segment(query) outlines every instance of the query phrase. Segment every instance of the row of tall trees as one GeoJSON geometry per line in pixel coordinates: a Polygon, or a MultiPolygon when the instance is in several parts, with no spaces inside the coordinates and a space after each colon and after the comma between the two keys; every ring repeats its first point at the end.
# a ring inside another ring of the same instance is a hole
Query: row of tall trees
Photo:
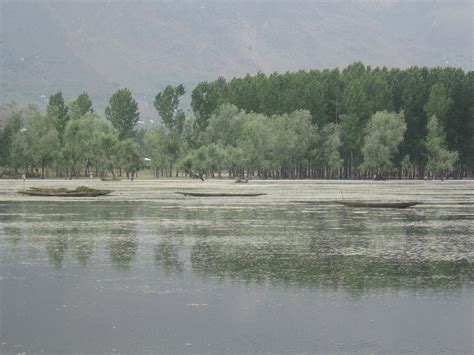
{"type": "Polygon", "coordinates": [[[91,100],[87,93],[83,93],[70,103],[66,104],[61,91],[51,95],[45,113],[41,112],[37,107],[31,105],[25,108],[13,109],[6,125],[0,133],[0,166],[14,171],[14,175],[18,175],[18,171],[31,175],[44,176],[46,172],[65,177],[111,174],[124,171],[132,179],[142,164],[142,155],[139,147],[135,140],[135,125],[139,116],[138,107],[129,90],[121,89],[113,95],[106,110],[106,117],[112,124],[108,124],[94,109],[91,100]]]}
{"type": "MultiPolygon", "coordinates": [[[[210,116],[206,129],[201,129],[194,118],[186,119],[182,133],[174,132],[161,125],[157,125],[145,133],[145,146],[150,156],[155,175],[172,174],[172,166],[176,164],[177,170],[200,176],[206,175],[219,176],[224,172],[230,176],[242,176],[257,175],[261,178],[333,178],[342,176],[344,161],[341,154],[343,145],[341,124],[329,123],[320,128],[312,122],[310,111],[300,110],[287,114],[268,116],[257,113],[248,113],[231,104],[223,104],[210,116]]],[[[413,177],[413,164],[407,157],[399,164],[395,161],[407,130],[404,113],[377,111],[369,120],[365,128],[362,149],[362,163],[357,170],[357,177],[413,177]]],[[[448,149],[444,132],[435,115],[429,121],[426,145],[428,166],[426,171],[434,178],[452,173],[459,154],[448,149]]]]}
{"type": "Polygon", "coordinates": [[[105,111],[105,121],[94,109],[90,98],[85,92],[68,104],[60,92],[52,94],[45,113],[33,107],[13,110],[6,125],[0,132],[0,166],[8,171],[67,176],[117,174],[125,173],[132,178],[148,159],[155,176],[221,176],[225,173],[231,176],[257,175],[263,178],[373,177],[414,177],[452,175],[456,177],[472,175],[474,170],[474,146],[473,75],[454,68],[373,69],[357,62],[343,70],[303,71],[281,74],[247,76],[229,81],[220,78],[213,82],[200,82],[191,93],[193,116],[187,117],[179,104],[186,90],[183,85],[169,86],[155,96],[154,107],[162,121],[146,130],[136,131],[139,114],[137,103],[128,89],[121,89],[113,94],[105,111]]]}
{"type": "Polygon", "coordinates": [[[192,107],[198,125],[202,128],[206,128],[213,112],[223,103],[230,103],[245,111],[259,113],[269,116],[287,114],[299,110],[306,110],[310,112],[313,124],[321,128],[329,123],[338,124],[341,131],[342,146],[340,150],[343,161],[343,176],[350,177],[358,174],[358,169],[364,161],[363,149],[368,121],[377,111],[403,112],[407,128],[403,140],[395,157],[395,164],[399,167],[404,159],[412,165],[414,175],[424,176],[428,160],[427,138],[428,122],[432,116],[436,116],[441,129],[445,132],[447,148],[459,154],[455,169],[457,175],[472,173],[474,166],[474,73],[454,68],[436,68],[414,67],[404,70],[398,69],[372,68],[359,62],[353,64],[342,70],[336,69],[301,71],[295,72],[249,75],[227,81],[222,77],[212,82],[200,82],[192,93],[192,107]]]}

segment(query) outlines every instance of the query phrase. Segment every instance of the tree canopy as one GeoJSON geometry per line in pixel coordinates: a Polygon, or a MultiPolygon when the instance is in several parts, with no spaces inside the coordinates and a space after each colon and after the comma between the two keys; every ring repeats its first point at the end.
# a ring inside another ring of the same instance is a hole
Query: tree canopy
{"type": "Polygon", "coordinates": [[[428,154],[427,171],[434,176],[437,176],[448,173],[453,170],[454,165],[458,158],[458,152],[449,151],[447,146],[445,133],[437,117],[434,115],[428,120],[428,130],[426,142],[426,147],[428,154]]]}
{"type": "Polygon", "coordinates": [[[175,129],[182,133],[184,122],[185,116],[183,111],[179,109],[180,96],[181,98],[185,93],[184,85],[180,84],[175,87],[169,85],[161,92],[157,94],[154,101],[154,105],[160,116],[164,125],[169,129],[175,129]]]}
{"type": "Polygon", "coordinates": [[[55,126],[59,136],[60,140],[62,141],[66,125],[69,120],[69,109],[64,100],[63,95],[61,91],[60,91],[50,96],[47,108],[47,115],[52,121],[55,126]]]}
{"type": "Polygon", "coordinates": [[[138,105],[135,99],[133,98],[130,90],[126,88],[118,90],[113,94],[105,111],[105,115],[106,117],[118,131],[121,139],[133,138],[135,134],[135,130],[134,129],[139,119],[138,105]]]}
{"type": "Polygon", "coordinates": [[[99,175],[125,173],[132,177],[143,167],[144,157],[156,176],[257,176],[261,178],[367,178],[376,174],[388,177],[417,177],[447,175],[457,177],[474,176],[474,74],[460,69],[414,67],[406,69],[373,68],[357,62],[345,68],[248,75],[228,80],[220,77],[213,81],[199,83],[191,93],[192,116],[186,116],[180,105],[186,91],[183,84],[168,85],[155,96],[153,103],[162,121],[136,130],[140,115],[137,103],[129,89],[120,89],[113,94],[105,111],[105,120],[94,110],[91,98],[84,92],[66,104],[61,91],[51,95],[45,114],[33,107],[21,108],[12,105],[5,123],[0,130],[0,172],[13,175],[23,172],[39,175],[77,176],[92,173],[99,175]]]}
{"type": "Polygon", "coordinates": [[[399,114],[384,111],[375,113],[370,119],[366,128],[366,135],[364,145],[362,149],[364,160],[361,169],[384,176],[393,170],[395,166],[393,161],[394,155],[398,152],[399,146],[402,141],[407,128],[403,112],[399,114]]]}

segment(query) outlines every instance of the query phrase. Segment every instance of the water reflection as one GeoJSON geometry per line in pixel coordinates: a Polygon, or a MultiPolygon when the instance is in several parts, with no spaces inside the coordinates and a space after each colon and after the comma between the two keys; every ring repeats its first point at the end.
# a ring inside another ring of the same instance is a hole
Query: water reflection
{"type": "Polygon", "coordinates": [[[137,251],[138,241],[133,224],[110,228],[104,221],[112,221],[117,220],[127,222],[127,218],[135,219],[136,209],[132,206],[116,204],[94,205],[75,202],[77,203],[38,203],[24,204],[8,203],[0,205],[0,213],[8,218],[2,218],[2,234],[12,253],[21,255],[22,247],[24,252],[44,248],[50,263],[56,269],[61,269],[68,256],[85,269],[94,253],[103,253],[97,245],[105,236],[110,235],[108,246],[111,263],[119,269],[128,269],[137,251]]]}
{"type": "Polygon", "coordinates": [[[29,250],[44,250],[51,265],[58,271],[70,260],[86,269],[95,254],[101,262],[110,264],[117,271],[128,271],[137,260],[151,261],[167,275],[184,273],[187,264],[194,274],[206,279],[215,278],[300,287],[341,287],[356,293],[379,288],[451,288],[474,282],[474,271],[469,252],[474,247],[469,228],[457,214],[456,220],[435,220],[425,212],[373,211],[336,208],[326,205],[286,205],[269,208],[265,206],[254,208],[227,208],[223,207],[187,208],[177,205],[172,208],[162,208],[154,205],[148,208],[127,203],[82,204],[76,203],[48,203],[27,205],[10,203],[0,205],[0,213],[5,217],[0,225],[3,236],[2,245],[25,260],[34,257],[29,250]]]}
{"type": "Polygon", "coordinates": [[[176,244],[172,237],[165,237],[155,246],[154,251],[154,260],[156,265],[162,268],[165,272],[167,274],[175,272],[175,273],[179,273],[183,272],[184,268],[184,262],[180,259],[179,250],[180,246],[176,245],[176,244]]]}
{"type": "Polygon", "coordinates": [[[110,254],[110,259],[113,266],[120,270],[128,270],[132,262],[135,258],[137,253],[138,247],[138,241],[134,227],[127,227],[125,228],[114,229],[111,233],[108,246],[110,254]]]}
{"type": "Polygon", "coordinates": [[[287,286],[344,288],[354,293],[360,293],[368,289],[391,288],[449,288],[458,287],[474,282],[474,265],[468,261],[468,252],[473,248],[473,241],[466,232],[454,235],[442,228],[428,229],[426,216],[406,212],[376,211],[340,209],[334,210],[315,211],[305,222],[288,223],[287,227],[293,227],[290,237],[282,239],[281,231],[276,218],[262,228],[253,228],[252,237],[230,244],[228,240],[197,241],[191,249],[192,269],[203,277],[212,277],[258,283],[282,284],[287,286]]]}
{"type": "Polygon", "coordinates": [[[380,288],[432,288],[461,286],[466,283],[474,280],[474,266],[466,260],[443,261],[391,259],[363,256],[324,255],[320,253],[310,253],[293,252],[281,246],[257,248],[251,245],[235,246],[212,244],[205,242],[198,242],[193,246],[191,260],[194,271],[205,277],[215,276],[235,280],[243,280],[249,282],[291,285],[301,287],[314,287],[319,286],[336,288],[343,287],[354,292],[359,292],[367,289],[380,288]]]}
{"type": "MultiPolygon", "coordinates": [[[[473,187],[472,183],[448,182],[441,184],[417,183],[416,192],[411,183],[261,182],[244,186],[223,181],[191,182],[181,181],[117,182],[115,195],[101,199],[40,199],[0,194],[0,319],[3,323],[0,353],[251,353],[266,352],[307,353],[356,352],[379,353],[470,353],[472,349],[472,292],[474,284],[474,214],[473,195],[460,196],[473,187]],[[407,199],[424,199],[425,204],[407,211],[351,209],[324,202],[296,203],[287,201],[339,198],[339,188],[352,197],[363,195],[399,197],[401,191],[407,199]],[[270,194],[260,199],[177,199],[171,192],[182,187],[223,191],[262,190],[270,194]],[[438,188],[450,187],[458,192],[438,192],[438,188]]],[[[11,187],[0,179],[0,190],[11,187]]]]}
{"type": "Polygon", "coordinates": [[[73,227],[68,229],[56,229],[40,239],[45,241],[48,258],[53,266],[57,269],[61,268],[63,264],[65,256],[69,255],[83,267],[87,267],[89,260],[92,256],[96,247],[95,244],[96,235],[86,230],[77,227],[73,227]]]}
{"type": "Polygon", "coordinates": [[[67,237],[63,234],[59,235],[55,235],[47,239],[46,243],[46,247],[48,258],[52,265],[57,269],[61,269],[66,251],[68,246],[67,241],[67,237]]]}
{"type": "Polygon", "coordinates": [[[78,228],[74,228],[74,233],[69,235],[69,242],[68,246],[70,255],[83,267],[87,267],[89,261],[93,254],[96,249],[96,241],[99,236],[92,233],[84,233],[78,228]]]}

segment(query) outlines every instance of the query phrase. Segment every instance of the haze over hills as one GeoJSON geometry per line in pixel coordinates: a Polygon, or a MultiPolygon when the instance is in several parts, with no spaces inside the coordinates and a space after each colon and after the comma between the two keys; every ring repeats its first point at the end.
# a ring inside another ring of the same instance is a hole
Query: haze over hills
{"type": "Polygon", "coordinates": [[[319,1],[143,1],[135,2],[101,1],[54,2],[50,1],[1,1],[1,76],[2,104],[14,100],[21,104],[28,102],[41,103],[54,91],[62,90],[68,100],[85,90],[92,96],[97,107],[102,110],[113,92],[120,87],[130,87],[139,101],[143,115],[150,117],[155,115],[151,102],[158,91],[168,84],[185,83],[189,92],[199,80],[213,80],[220,76],[230,78],[251,73],[334,67],[342,67],[359,60],[374,66],[403,67],[414,66],[453,66],[471,70],[473,62],[473,1],[386,1],[382,2],[348,1],[323,2],[319,1]]]}

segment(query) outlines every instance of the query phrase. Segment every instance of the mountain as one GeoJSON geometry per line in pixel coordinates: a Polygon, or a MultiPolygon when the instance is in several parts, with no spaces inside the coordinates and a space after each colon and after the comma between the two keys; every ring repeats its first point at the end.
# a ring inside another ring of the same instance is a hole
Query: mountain
{"type": "Polygon", "coordinates": [[[213,80],[219,76],[229,78],[250,73],[333,67],[342,67],[359,60],[374,66],[403,67],[414,66],[457,66],[471,71],[473,62],[473,1],[411,1],[407,0],[374,2],[364,1],[237,1],[233,0],[159,1],[41,1],[1,0],[1,34],[0,55],[2,104],[14,100],[21,104],[28,102],[43,103],[53,91],[62,90],[68,100],[85,90],[92,96],[97,107],[103,109],[112,93],[119,87],[129,87],[134,93],[145,116],[152,117],[155,113],[151,105],[154,95],[167,84],[185,83],[189,92],[199,80],[213,80]]]}

